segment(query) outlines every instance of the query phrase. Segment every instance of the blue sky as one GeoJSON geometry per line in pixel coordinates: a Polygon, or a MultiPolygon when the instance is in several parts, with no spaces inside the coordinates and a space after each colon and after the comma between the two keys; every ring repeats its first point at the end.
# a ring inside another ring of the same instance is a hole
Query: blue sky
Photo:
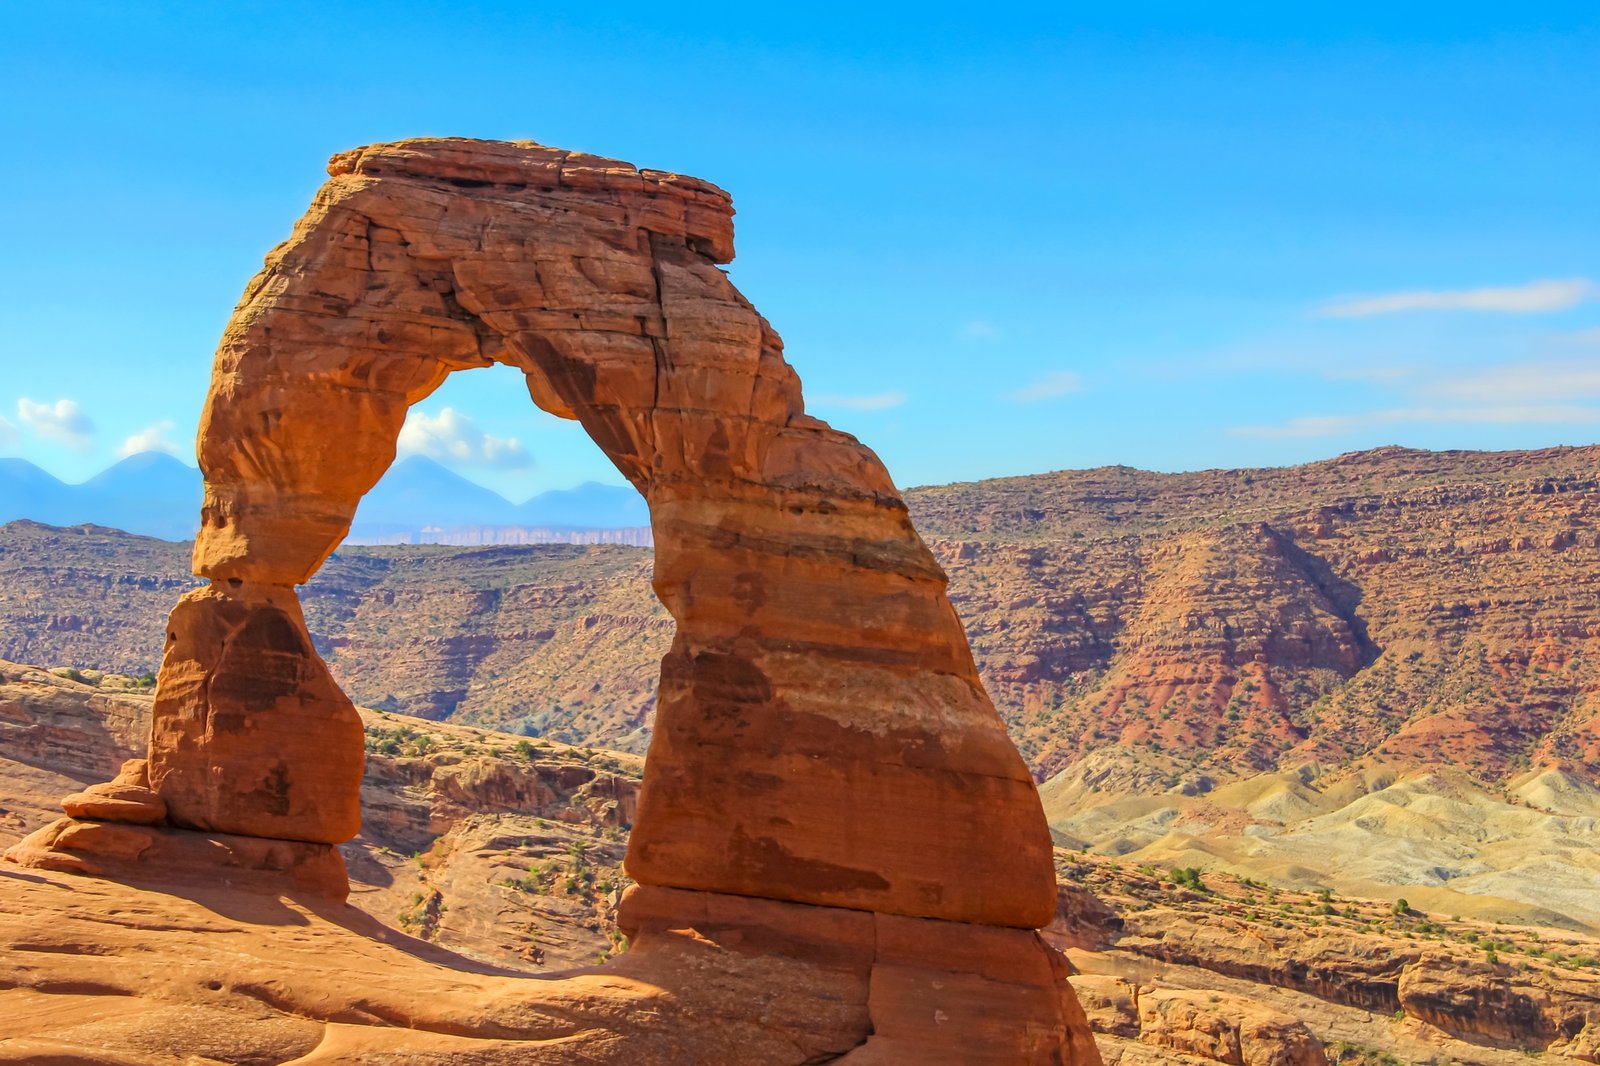
{"type": "MultiPolygon", "coordinates": [[[[1061,4],[1048,14],[1015,4],[744,9],[730,5],[314,4],[4,4],[0,48],[0,449],[78,481],[141,445],[173,447],[188,460],[213,348],[243,285],[304,209],[331,153],[358,144],[429,133],[536,140],[696,174],[732,191],[739,213],[734,280],[783,334],[814,411],[874,446],[902,486],[1122,462],[1162,470],[1292,463],[1379,444],[1500,449],[1600,441],[1600,6],[1576,5],[1061,4]]],[[[515,498],[589,479],[621,481],[578,430],[534,411],[509,371],[458,375],[417,410],[406,443],[515,498]]]]}

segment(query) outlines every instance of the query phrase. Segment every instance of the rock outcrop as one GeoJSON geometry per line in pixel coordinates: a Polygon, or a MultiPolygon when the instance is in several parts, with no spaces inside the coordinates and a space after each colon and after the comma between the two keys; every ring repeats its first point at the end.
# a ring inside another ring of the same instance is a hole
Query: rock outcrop
{"type": "MultiPolygon", "coordinates": [[[[648,965],[689,928],[705,939],[794,945],[805,974],[849,972],[861,1006],[838,1031],[846,1043],[739,1060],[796,1063],[848,1051],[847,1062],[1095,1062],[1095,1055],[1056,956],[1034,933],[1055,911],[1050,841],[1032,779],[983,689],[939,566],[922,542],[881,462],[856,440],[808,416],[778,336],[716,266],[733,258],[730,198],[706,182],[530,144],[421,139],[338,154],[309,212],[246,290],[218,350],[199,440],[206,491],[193,568],[211,584],[184,596],[172,614],[154,708],[147,775],[173,829],[66,820],[22,842],[12,857],[48,869],[55,854],[110,873],[157,854],[164,870],[203,840],[241,869],[289,875],[297,888],[328,887],[333,845],[358,831],[361,721],[312,648],[295,594],[345,536],[358,502],[391,463],[405,413],[454,371],[500,362],[520,370],[538,407],[578,421],[649,503],[655,540],[654,588],[678,627],[661,671],[657,720],[625,868],[642,885],[628,921],[639,934],[622,967],[648,965]]],[[[717,1028],[751,1001],[731,994],[698,1024],[717,1028]]],[[[652,1061],[618,1048],[611,1061],[652,1061]]]]}
{"type": "Polygon", "coordinates": [[[1081,974],[1070,979],[1094,1031],[1112,1038],[1130,1039],[1196,1059],[1239,1066],[1329,1066],[1323,1046],[1300,1019],[1235,995],[1215,991],[1145,988],[1120,978],[1081,974]]]}
{"type": "Polygon", "coordinates": [[[1168,1046],[1202,1057],[1228,1045],[1254,1031],[1272,1046],[1290,1047],[1289,1029],[1276,1023],[1250,1031],[1234,1023],[1252,1014],[1264,1020],[1272,1005],[1298,1018],[1329,1044],[1341,1039],[1391,1051],[1409,1063],[1449,1049],[1450,1060],[1498,1065],[1544,1054],[1591,1062],[1600,1023],[1600,939],[1579,933],[1398,909],[1387,901],[1336,896],[1327,890],[1292,891],[1220,874],[1206,874],[1199,889],[1179,884],[1148,867],[1132,867],[1114,860],[1062,854],[1062,920],[1109,908],[1118,924],[1099,921],[1100,935],[1066,945],[1067,955],[1084,976],[1073,978],[1093,1028],[1109,1038],[1148,1040],[1158,1031],[1168,1046]],[[1203,1002],[1180,1003],[1182,991],[1199,988],[1209,993],[1203,1002]],[[1154,1016],[1145,1009],[1166,1001],[1154,1016]]]}

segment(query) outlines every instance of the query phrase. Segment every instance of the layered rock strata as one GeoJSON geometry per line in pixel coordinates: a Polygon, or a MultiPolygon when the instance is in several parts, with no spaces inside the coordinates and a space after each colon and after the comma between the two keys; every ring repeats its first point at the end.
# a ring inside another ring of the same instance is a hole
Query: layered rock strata
{"type": "MultiPolygon", "coordinates": [[[[809,416],[778,336],[716,266],[732,259],[732,205],[724,192],[698,180],[531,144],[419,139],[338,154],[309,212],[249,286],[221,341],[199,437],[206,492],[193,566],[211,585],[186,595],[172,614],[154,711],[147,776],[170,825],[221,838],[269,840],[325,852],[357,831],[362,748],[360,721],[312,648],[294,594],[344,538],[358,502],[391,464],[405,413],[455,371],[499,362],[520,369],[539,408],[578,422],[649,502],[656,548],[653,587],[678,627],[661,672],[658,714],[626,866],[663,916],[640,925],[635,954],[672,931],[717,921],[692,913],[730,897],[771,901],[748,920],[789,944],[774,906],[802,907],[808,923],[871,923],[864,1043],[851,1062],[925,1061],[1094,1062],[1064,971],[1034,933],[1055,911],[1050,841],[1033,781],[981,685],[941,570],[917,534],[882,463],[855,439],[809,416]],[[1003,1033],[987,1022],[980,990],[1023,985],[1003,1033]]],[[[76,820],[26,840],[14,857],[42,865],[82,831],[76,820]]],[[[295,852],[290,866],[324,873],[315,859],[295,852]]]]}

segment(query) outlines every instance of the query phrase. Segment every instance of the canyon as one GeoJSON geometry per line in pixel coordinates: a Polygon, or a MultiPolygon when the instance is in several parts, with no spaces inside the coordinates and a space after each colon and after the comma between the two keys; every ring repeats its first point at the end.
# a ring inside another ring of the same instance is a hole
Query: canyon
{"type": "MultiPolygon", "coordinates": [[[[908,506],[949,578],[983,681],[1042,787],[1056,843],[1140,863],[1213,869],[1309,891],[1325,887],[1366,898],[1408,899],[1445,913],[1590,931],[1600,922],[1592,889],[1600,870],[1592,824],[1600,809],[1595,742],[1595,638],[1600,629],[1594,447],[1506,453],[1427,453],[1388,448],[1294,468],[1165,475],[1121,469],[1072,472],[908,491],[908,506]]],[[[671,619],[651,595],[649,555],[619,546],[498,548],[341,548],[304,590],[308,625],[337,680],[364,705],[643,754],[652,724],[655,662],[671,643],[671,619]]],[[[191,585],[184,546],[100,530],[15,523],[0,529],[0,652],[27,661],[143,672],[160,653],[151,637],[170,598],[191,585]]]]}
{"type": "MultiPolygon", "coordinates": [[[[1447,764],[1499,782],[1541,765],[1593,766],[1600,757],[1594,642],[1600,632],[1598,447],[1525,452],[1433,453],[1386,448],[1293,468],[1158,474],[1116,467],[908,490],[910,513],[948,577],[985,684],[1038,779],[1045,780],[1093,752],[1130,750],[1196,782],[1313,765],[1343,770],[1447,764]]],[[[510,547],[485,550],[342,548],[304,590],[308,623],[336,678],[364,705],[644,752],[653,712],[652,665],[670,644],[670,617],[651,594],[649,553],[601,546],[586,550],[510,547]]],[[[160,662],[159,623],[171,591],[192,587],[183,546],[84,527],[61,531],[23,522],[0,528],[0,653],[16,660],[141,672],[160,662]]]]}

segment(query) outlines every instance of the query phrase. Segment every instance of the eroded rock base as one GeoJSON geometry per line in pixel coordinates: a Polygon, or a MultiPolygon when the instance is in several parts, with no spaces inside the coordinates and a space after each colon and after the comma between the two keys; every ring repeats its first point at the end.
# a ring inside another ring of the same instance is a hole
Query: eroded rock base
{"type": "Polygon", "coordinates": [[[134,884],[216,885],[238,890],[312,897],[342,903],[349,895],[348,873],[339,850],[331,845],[192,831],[157,825],[142,825],[64,817],[32,833],[3,854],[3,860],[31,869],[105,877],[134,884]]]}
{"type": "MultiPolygon", "coordinates": [[[[1084,1063],[1100,1061],[1087,1038],[1073,1045],[1071,1033],[1087,1033],[1087,1025],[1066,980],[1066,961],[1031,931],[791,903],[722,894],[637,886],[623,899],[618,923],[636,945],[617,961],[621,970],[636,966],[674,938],[691,935],[746,953],[799,960],[834,973],[830,982],[860,1038],[839,1061],[855,1066],[883,1063],[965,1064],[1084,1063]]],[[[801,1033],[815,1027],[814,1015],[800,1017],[801,1033]]]]}
{"type": "Polygon", "coordinates": [[[633,947],[603,967],[531,977],[512,975],[387,929],[349,906],[206,886],[149,888],[0,866],[0,973],[0,1062],[64,1061],[161,1064],[195,1061],[595,1064],[737,1066],[892,1063],[1099,1066],[1095,1049],[1068,1040],[1068,1030],[1087,1032],[1055,957],[1029,933],[678,890],[636,890],[624,904],[633,947]]]}
{"type": "Polygon", "coordinates": [[[141,758],[125,761],[114,779],[66,797],[61,803],[66,816],[37,830],[6,851],[0,859],[28,868],[111,878],[136,884],[221,885],[237,889],[310,896],[342,903],[349,896],[349,881],[342,855],[331,844],[191,830],[164,824],[170,813],[164,799],[150,788],[149,763],[141,758]]]}

